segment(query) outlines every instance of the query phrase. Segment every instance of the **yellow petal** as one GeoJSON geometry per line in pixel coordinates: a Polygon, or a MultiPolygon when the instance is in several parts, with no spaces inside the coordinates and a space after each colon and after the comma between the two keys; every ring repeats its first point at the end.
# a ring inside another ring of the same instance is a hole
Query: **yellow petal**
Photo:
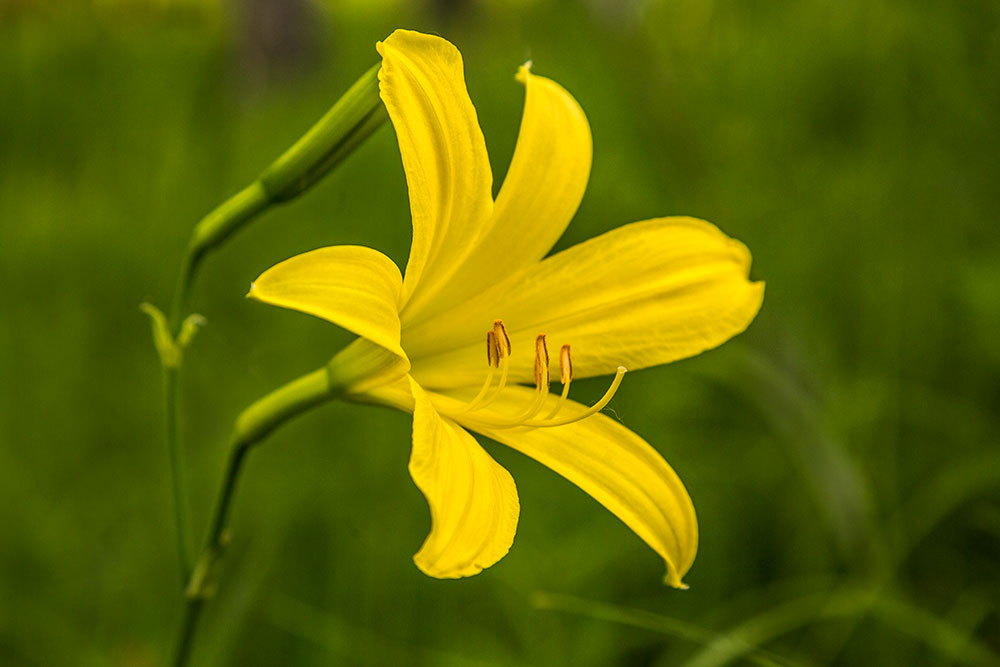
{"type": "MultiPolygon", "coordinates": [[[[620,423],[600,414],[572,424],[549,428],[490,428],[483,418],[484,412],[458,413],[476,390],[472,388],[449,393],[421,392],[422,396],[431,398],[443,421],[449,422],[449,412],[463,426],[507,445],[535,459],[580,487],[620,519],[663,558],[667,568],[666,583],[676,587],[684,587],[682,580],[694,561],[698,544],[697,519],[689,496],[678,476],[655,449],[620,423]]],[[[507,388],[485,412],[487,419],[502,420],[521,411],[534,398],[534,389],[516,386],[507,388]]],[[[402,380],[376,388],[365,396],[366,400],[405,411],[414,411],[414,396],[402,380]]],[[[587,407],[570,400],[562,408],[558,417],[581,415],[587,407]]],[[[558,398],[551,396],[539,412],[544,415],[554,406],[558,398]]]]}
{"type": "MultiPolygon", "coordinates": [[[[492,429],[476,419],[478,413],[466,413],[456,418],[465,426],[528,455],[569,480],[591,496],[620,519],[664,559],[667,568],[666,583],[676,587],[684,587],[682,579],[694,561],[698,542],[698,529],[694,508],[686,490],[675,472],[652,446],[620,423],[601,414],[567,425],[548,428],[492,429]]],[[[532,400],[535,390],[523,387],[511,387],[488,409],[489,417],[500,418],[515,413],[532,400]]],[[[587,410],[584,405],[568,400],[559,417],[577,415],[587,410]]],[[[446,413],[449,407],[460,402],[436,394],[439,409],[446,413]]],[[[541,414],[556,404],[557,397],[550,397],[541,414]]]]}
{"type": "Polygon", "coordinates": [[[383,60],[379,74],[381,95],[396,133],[408,187],[413,229],[413,238],[404,282],[402,304],[407,310],[417,310],[431,299],[473,246],[492,210],[492,175],[485,144],[474,108],[466,90],[461,55],[453,45],[439,37],[398,29],[376,47],[383,60]]]}
{"type": "Polygon", "coordinates": [[[323,248],[301,254],[284,261],[265,271],[251,286],[248,296],[262,302],[304,312],[327,320],[371,341],[404,359],[406,355],[400,346],[400,327],[398,305],[402,279],[398,269],[392,260],[376,250],[359,246],[337,246],[323,248]]]}
{"type": "Polygon", "coordinates": [[[456,578],[474,575],[497,562],[508,552],[513,541],[519,514],[519,505],[516,487],[509,473],[489,456],[469,433],[449,419],[441,417],[418,384],[410,381],[414,403],[413,444],[409,465],[411,477],[425,497],[430,508],[432,528],[413,561],[425,573],[436,578],[456,578]]]}
{"type": "Polygon", "coordinates": [[[504,321],[512,342],[511,379],[523,382],[533,381],[533,337],[543,332],[552,346],[571,345],[575,377],[611,374],[620,365],[632,370],[678,360],[717,346],[745,329],[757,314],[763,298],[763,283],[748,280],[751,257],[745,246],[704,221],[688,218],[663,218],[626,225],[554,255],[486,291],[459,307],[404,332],[404,343],[413,365],[412,375],[426,387],[441,388],[473,385],[481,381],[485,367],[481,342],[482,335],[498,317],[504,321]]]}
{"type": "MultiPolygon", "coordinates": [[[[592,163],[592,136],[586,116],[574,98],[555,81],[529,73],[528,65],[520,68],[517,77],[527,88],[520,129],[513,157],[496,201],[493,214],[476,246],[434,300],[434,306],[438,311],[467,299],[497,282],[499,276],[506,276],[544,257],[562,234],[576,212],[585,191],[592,163]]],[[[414,319],[409,312],[404,321],[404,326],[437,313],[429,306],[414,319]]]]}

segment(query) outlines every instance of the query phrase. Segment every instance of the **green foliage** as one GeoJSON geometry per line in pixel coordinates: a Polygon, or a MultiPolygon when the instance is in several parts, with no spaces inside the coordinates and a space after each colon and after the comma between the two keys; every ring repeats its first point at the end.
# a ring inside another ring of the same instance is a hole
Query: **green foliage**
{"type": "MultiPolygon", "coordinates": [[[[0,266],[4,289],[0,356],[0,663],[12,665],[159,665],[169,653],[180,606],[157,356],[139,302],[166,303],[190,230],[200,217],[255,178],[377,60],[373,43],[398,26],[439,32],[460,47],[499,185],[516,135],[522,94],[512,75],[523,60],[567,86],[587,111],[595,136],[595,163],[588,193],[560,248],[629,221],[671,213],[708,218],[753,249],[755,274],[768,282],[764,309],[745,336],[700,358],[629,375],[611,406],[618,417],[662,451],[686,482],[699,513],[702,546],[684,593],[662,586],[656,554],[577,489],[510,450],[489,446],[517,480],[524,510],[514,548],[497,566],[470,580],[444,583],[423,577],[410,561],[429,527],[426,506],[406,474],[410,420],[403,414],[332,403],[283,428],[250,456],[233,509],[232,542],[194,654],[196,664],[638,665],[721,664],[740,655],[762,664],[989,664],[1000,651],[1000,347],[1000,234],[1000,8],[988,1],[701,2],[487,2],[282,4],[287,16],[225,15],[216,2],[84,2],[71,16],[25,3],[0,7],[0,266]]],[[[283,258],[326,244],[353,243],[376,247],[405,264],[410,225],[405,186],[392,131],[384,126],[331,176],[296,201],[270,210],[206,263],[191,304],[209,323],[186,350],[180,392],[194,525],[205,529],[235,415],[259,396],[328,360],[351,337],[317,320],[243,300],[250,279],[283,258]]]]}

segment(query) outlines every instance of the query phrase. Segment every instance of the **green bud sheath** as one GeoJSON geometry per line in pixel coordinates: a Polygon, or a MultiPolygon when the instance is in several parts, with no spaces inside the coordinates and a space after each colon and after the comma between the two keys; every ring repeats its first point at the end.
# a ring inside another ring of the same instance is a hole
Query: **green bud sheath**
{"type": "Polygon", "coordinates": [[[379,96],[378,72],[380,65],[376,65],[366,72],[310,130],[260,175],[259,180],[272,202],[282,202],[294,198],[310,187],[346,157],[387,119],[387,114],[379,96]]]}
{"type": "Polygon", "coordinates": [[[184,315],[192,282],[204,255],[273,204],[288,201],[307,190],[363,143],[388,117],[379,95],[378,72],[380,65],[375,65],[359,78],[322,118],[291,147],[268,167],[257,179],[210,212],[195,226],[181,268],[169,320],[173,334],[179,333],[181,319],[184,315]]]}
{"type": "Polygon", "coordinates": [[[218,245],[247,222],[272,204],[285,202],[298,196],[317,182],[359,146],[388,118],[379,94],[378,64],[362,75],[319,121],[265,170],[255,181],[203,218],[195,228],[188,252],[197,259],[208,250],[218,245]]]}

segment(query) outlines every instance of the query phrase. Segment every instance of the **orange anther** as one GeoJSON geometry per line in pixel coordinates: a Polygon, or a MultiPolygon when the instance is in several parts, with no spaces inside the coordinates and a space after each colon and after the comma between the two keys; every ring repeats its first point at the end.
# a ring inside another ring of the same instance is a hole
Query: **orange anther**
{"type": "Polygon", "coordinates": [[[560,379],[562,384],[565,385],[569,383],[572,379],[572,363],[569,343],[562,346],[560,353],[560,371],[561,375],[560,379]]]}
{"type": "Polygon", "coordinates": [[[511,353],[511,343],[505,327],[502,321],[498,319],[495,320],[493,329],[497,340],[500,358],[508,357],[511,353]]]}
{"type": "Polygon", "coordinates": [[[550,381],[549,370],[549,357],[546,344],[546,338],[545,334],[539,334],[536,338],[536,349],[534,371],[536,386],[540,388],[547,387],[550,381]]]}
{"type": "Polygon", "coordinates": [[[493,368],[499,368],[500,354],[495,331],[491,330],[487,332],[487,341],[486,339],[488,365],[493,368]]]}

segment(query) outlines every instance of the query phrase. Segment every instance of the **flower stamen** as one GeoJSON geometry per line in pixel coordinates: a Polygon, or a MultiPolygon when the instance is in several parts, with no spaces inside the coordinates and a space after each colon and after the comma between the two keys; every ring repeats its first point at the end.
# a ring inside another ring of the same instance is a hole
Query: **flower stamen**
{"type": "Polygon", "coordinates": [[[475,397],[462,408],[455,413],[462,414],[476,409],[481,405],[491,386],[495,370],[500,365],[500,353],[495,330],[488,331],[486,340],[487,346],[488,374],[480,390],[475,397]]]}
{"type": "Polygon", "coordinates": [[[619,366],[611,385],[603,396],[595,404],[579,415],[559,419],[527,420],[521,425],[529,427],[550,427],[566,425],[585,419],[601,411],[610,401],[614,396],[618,389],[627,370],[624,366],[619,366]]]}
{"type": "Polygon", "coordinates": [[[521,414],[509,419],[497,420],[490,420],[490,426],[496,428],[507,428],[520,426],[529,422],[538,412],[542,407],[549,393],[550,376],[549,367],[549,357],[546,344],[546,334],[539,334],[536,338],[536,350],[534,368],[536,391],[535,397],[521,414]]]}
{"type": "Polygon", "coordinates": [[[486,335],[488,371],[485,381],[474,398],[459,409],[450,411],[454,416],[474,412],[469,418],[491,428],[504,428],[525,427],[536,428],[561,426],[583,420],[601,411],[612,399],[620,386],[627,369],[619,365],[615,376],[606,392],[596,403],[577,415],[558,418],[557,416],[566,406],[573,375],[573,367],[570,344],[566,344],[561,347],[559,354],[561,394],[544,418],[536,418],[548,398],[551,380],[550,373],[550,361],[545,334],[540,334],[536,337],[534,367],[535,395],[521,414],[507,419],[485,418],[482,411],[491,405],[505,389],[509,375],[511,347],[509,337],[502,321],[496,320],[493,327],[486,335]],[[498,384],[494,388],[493,381],[497,367],[501,370],[498,384]]]}
{"type": "Polygon", "coordinates": [[[498,319],[494,321],[493,330],[496,336],[499,354],[501,358],[510,356],[511,352],[511,346],[510,339],[502,320],[498,319]]]}
{"type": "Polygon", "coordinates": [[[543,386],[547,389],[551,382],[550,378],[549,357],[546,342],[546,337],[544,333],[536,336],[536,351],[534,363],[534,375],[536,387],[540,392],[543,386]]]}
{"type": "Polygon", "coordinates": [[[491,330],[487,332],[487,337],[486,341],[487,345],[487,354],[488,366],[492,369],[499,367],[500,352],[495,331],[491,330]]]}
{"type": "MultiPolygon", "coordinates": [[[[495,357],[490,356],[492,353],[488,351],[488,357],[492,364],[492,359],[498,356],[501,375],[498,385],[489,397],[475,407],[481,409],[487,407],[492,404],[506,386],[509,370],[509,357],[511,353],[511,346],[509,337],[502,321],[498,319],[495,320],[492,332],[495,345],[495,357]]],[[[488,333],[488,341],[491,340],[488,333]]]]}
{"type": "Polygon", "coordinates": [[[562,386],[562,391],[559,399],[544,419],[552,419],[555,415],[559,413],[565,404],[568,397],[570,385],[572,378],[572,363],[569,344],[564,344],[561,349],[560,354],[560,379],[562,386]]]}

